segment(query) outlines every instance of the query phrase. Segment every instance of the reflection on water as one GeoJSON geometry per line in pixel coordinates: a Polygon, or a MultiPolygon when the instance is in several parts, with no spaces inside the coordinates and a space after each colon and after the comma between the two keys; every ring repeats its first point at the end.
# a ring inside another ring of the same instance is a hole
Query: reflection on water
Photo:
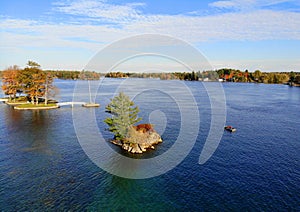
{"type": "Polygon", "coordinates": [[[11,136],[7,137],[14,147],[18,146],[21,151],[27,151],[42,152],[48,154],[52,154],[49,144],[49,138],[51,135],[51,128],[53,123],[53,119],[49,117],[49,111],[38,111],[40,110],[33,111],[20,111],[14,110],[10,108],[6,108],[5,117],[5,125],[11,136]]]}

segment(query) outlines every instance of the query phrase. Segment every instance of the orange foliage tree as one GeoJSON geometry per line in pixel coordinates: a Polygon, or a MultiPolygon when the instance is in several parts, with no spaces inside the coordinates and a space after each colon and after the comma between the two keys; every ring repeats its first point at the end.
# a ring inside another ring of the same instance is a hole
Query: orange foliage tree
{"type": "Polygon", "coordinates": [[[5,94],[9,96],[10,100],[14,99],[15,102],[17,92],[24,92],[31,100],[31,104],[39,104],[39,98],[44,97],[46,105],[48,103],[48,99],[50,96],[54,96],[52,91],[54,90],[54,86],[52,85],[53,77],[40,69],[40,65],[38,63],[31,61],[27,62],[27,67],[22,70],[15,66],[9,68],[3,72],[2,81],[2,88],[5,94]]]}
{"type": "Polygon", "coordinates": [[[2,89],[6,95],[9,95],[10,100],[14,99],[15,102],[17,92],[21,90],[21,88],[20,84],[18,80],[18,75],[20,71],[19,67],[17,66],[12,66],[7,69],[3,71],[2,76],[2,89]]]}
{"type": "Polygon", "coordinates": [[[38,104],[38,99],[44,95],[45,90],[46,74],[40,69],[40,65],[34,62],[30,61],[29,61],[26,68],[23,69],[25,70],[20,71],[19,78],[20,83],[21,83],[25,93],[30,97],[32,104],[38,104]]]}

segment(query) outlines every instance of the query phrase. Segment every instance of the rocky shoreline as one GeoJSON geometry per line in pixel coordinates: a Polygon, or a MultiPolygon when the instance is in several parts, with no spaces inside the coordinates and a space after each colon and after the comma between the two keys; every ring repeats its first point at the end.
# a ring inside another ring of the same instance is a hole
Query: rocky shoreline
{"type": "Polygon", "coordinates": [[[121,148],[131,153],[138,154],[145,152],[149,149],[155,149],[154,145],[156,145],[162,142],[162,140],[160,136],[155,130],[151,128],[152,129],[139,128],[139,124],[138,126],[133,128],[131,132],[127,138],[123,140],[111,140],[112,143],[116,145],[121,146],[121,148]]]}

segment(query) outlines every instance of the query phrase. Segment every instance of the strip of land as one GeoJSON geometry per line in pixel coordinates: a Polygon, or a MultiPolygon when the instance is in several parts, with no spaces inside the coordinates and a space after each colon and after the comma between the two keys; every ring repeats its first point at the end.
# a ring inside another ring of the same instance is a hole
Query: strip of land
{"type": "Polygon", "coordinates": [[[30,104],[26,103],[28,104],[23,104],[15,106],[14,105],[14,109],[19,110],[46,110],[59,108],[60,107],[56,104],[47,104],[49,105],[42,104],[36,105],[30,104]]]}

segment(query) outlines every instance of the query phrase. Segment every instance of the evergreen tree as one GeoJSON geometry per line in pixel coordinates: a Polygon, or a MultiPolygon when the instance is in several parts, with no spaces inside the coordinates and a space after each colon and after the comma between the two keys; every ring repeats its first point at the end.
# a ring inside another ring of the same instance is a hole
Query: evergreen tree
{"type": "Polygon", "coordinates": [[[253,74],[254,80],[260,82],[261,80],[261,78],[262,74],[260,70],[256,70],[253,74]]]}
{"type": "Polygon", "coordinates": [[[290,79],[289,80],[292,84],[294,82],[296,74],[295,76],[295,74],[292,70],[289,75],[290,79]]]}
{"type": "Polygon", "coordinates": [[[40,68],[40,64],[36,63],[38,62],[31,61],[29,60],[27,64],[27,66],[31,68],[35,68],[39,69],[40,68]]]}
{"type": "Polygon", "coordinates": [[[123,140],[126,136],[130,127],[134,126],[133,125],[141,120],[141,118],[138,118],[138,114],[139,110],[137,106],[134,107],[134,102],[131,101],[129,97],[122,92],[120,92],[119,95],[114,97],[111,101],[106,107],[106,112],[111,114],[113,116],[109,118],[107,118],[103,121],[109,126],[109,130],[115,135],[115,139],[119,140],[123,140]]]}

